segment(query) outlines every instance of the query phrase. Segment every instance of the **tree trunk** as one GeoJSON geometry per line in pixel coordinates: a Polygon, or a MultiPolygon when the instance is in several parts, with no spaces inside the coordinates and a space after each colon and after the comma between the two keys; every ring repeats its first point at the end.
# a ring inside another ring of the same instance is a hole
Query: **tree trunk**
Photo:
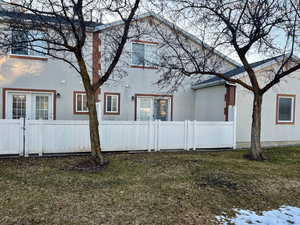
{"type": "Polygon", "coordinates": [[[96,98],[95,93],[91,91],[87,91],[87,101],[89,112],[89,124],[90,138],[91,148],[92,160],[97,164],[104,165],[105,161],[103,156],[101,152],[100,138],[99,129],[99,124],[97,116],[96,102],[96,98]]]}
{"type": "Polygon", "coordinates": [[[265,160],[265,157],[263,155],[261,145],[261,112],[263,96],[259,94],[254,93],[253,107],[252,118],[251,138],[251,148],[250,157],[251,159],[260,161],[265,160]]]}

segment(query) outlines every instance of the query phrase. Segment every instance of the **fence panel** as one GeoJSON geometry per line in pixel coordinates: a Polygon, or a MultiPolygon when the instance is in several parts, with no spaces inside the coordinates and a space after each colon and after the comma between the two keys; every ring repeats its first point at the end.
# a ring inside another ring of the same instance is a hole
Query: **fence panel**
{"type": "MultiPolygon", "coordinates": [[[[153,150],[157,151],[161,150],[184,149],[186,150],[200,148],[234,148],[235,144],[235,126],[234,122],[210,122],[188,121],[149,121],[145,122],[139,121],[100,121],[100,130],[101,146],[103,151],[126,151],[153,150]]],[[[30,120],[25,120],[25,148],[23,148],[23,129],[22,120],[0,120],[0,154],[23,154],[23,149],[25,149],[25,156],[32,154],[69,153],[84,152],[90,152],[89,130],[88,121],[52,121],[30,120]]]]}
{"type": "Polygon", "coordinates": [[[173,121],[175,122],[160,122],[159,137],[158,143],[159,149],[185,149],[186,140],[185,139],[185,122],[183,121],[178,122],[173,121]]]}
{"type": "Polygon", "coordinates": [[[38,154],[53,153],[86,152],[90,151],[89,131],[88,126],[88,121],[49,121],[33,120],[29,120],[26,124],[26,154],[38,154]]]}
{"type": "Polygon", "coordinates": [[[195,142],[196,148],[230,148],[234,146],[234,123],[232,122],[198,122],[197,120],[196,124],[195,133],[195,142]]]}
{"type": "Polygon", "coordinates": [[[16,155],[14,154],[22,155],[23,153],[23,121],[21,120],[0,120],[0,154],[9,155],[16,155]]]}
{"type": "Polygon", "coordinates": [[[148,150],[149,141],[151,142],[150,138],[153,132],[153,128],[150,130],[148,122],[132,121],[100,121],[100,133],[101,143],[103,151],[116,151],[139,150],[148,150]]]}

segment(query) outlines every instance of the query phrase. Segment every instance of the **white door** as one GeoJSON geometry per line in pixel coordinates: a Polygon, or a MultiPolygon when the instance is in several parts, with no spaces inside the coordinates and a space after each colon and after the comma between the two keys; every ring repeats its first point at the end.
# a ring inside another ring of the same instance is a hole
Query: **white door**
{"type": "Polygon", "coordinates": [[[26,117],[26,119],[29,114],[30,116],[30,112],[28,112],[28,111],[30,104],[30,96],[24,93],[9,93],[7,96],[7,109],[6,111],[8,120],[9,119],[17,119],[26,117]]]}
{"type": "Polygon", "coordinates": [[[53,98],[52,94],[46,93],[42,93],[20,92],[9,92],[6,97],[7,101],[6,112],[6,118],[11,119],[16,119],[23,118],[35,120],[49,120],[53,119],[53,109],[52,98],[53,98]]]}
{"type": "Polygon", "coordinates": [[[167,121],[171,120],[171,99],[166,97],[153,96],[138,96],[137,99],[137,120],[145,121],[150,120],[158,120],[167,121]]]}
{"type": "Polygon", "coordinates": [[[39,94],[32,94],[32,108],[31,113],[32,111],[31,118],[31,119],[40,120],[47,120],[52,119],[51,111],[52,113],[51,104],[51,95],[38,93],[39,94]]]}
{"type": "Polygon", "coordinates": [[[151,97],[138,97],[137,100],[137,120],[147,121],[148,120],[153,120],[153,98],[151,97]]]}

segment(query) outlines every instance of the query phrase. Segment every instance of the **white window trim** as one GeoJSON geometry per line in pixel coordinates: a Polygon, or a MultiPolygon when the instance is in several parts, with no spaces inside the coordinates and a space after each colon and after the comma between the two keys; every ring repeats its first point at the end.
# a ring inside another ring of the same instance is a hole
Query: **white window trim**
{"type": "Polygon", "coordinates": [[[82,103],[83,101],[83,96],[86,96],[86,93],[75,92],[75,113],[88,113],[88,107],[87,110],[78,110],[78,106],[77,108],[78,105],[77,98],[78,95],[83,95],[81,97],[82,103]]]}
{"type": "Polygon", "coordinates": [[[131,54],[130,65],[133,66],[147,67],[154,67],[150,65],[147,65],[146,61],[145,63],[146,49],[145,47],[144,49],[144,63],[145,61],[144,65],[134,64],[133,61],[133,44],[140,44],[146,46],[156,46],[159,44],[155,43],[146,43],[134,41],[132,41],[131,44],[131,54]]]}
{"type": "Polygon", "coordinates": [[[288,95],[278,94],[277,97],[277,113],[276,111],[277,115],[276,122],[279,124],[284,124],[286,123],[291,124],[295,123],[295,106],[296,96],[294,95],[288,95]],[[292,99],[291,112],[291,120],[279,120],[279,117],[280,101],[281,98],[285,98],[292,99]]]}
{"type": "Polygon", "coordinates": [[[104,113],[107,114],[118,114],[120,113],[119,104],[120,106],[119,100],[120,102],[120,94],[116,93],[104,93],[105,95],[104,94],[105,98],[105,107],[104,111],[105,109],[104,113]],[[108,104],[107,97],[109,96],[113,96],[111,97],[115,96],[117,100],[116,105],[116,110],[112,111],[108,111],[108,106],[107,102],[108,104]]]}
{"type": "Polygon", "coordinates": [[[33,104],[32,101],[32,96],[35,95],[40,95],[38,94],[44,95],[51,96],[49,103],[49,116],[48,120],[54,120],[54,99],[55,97],[53,93],[51,92],[45,92],[36,90],[36,91],[10,90],[6,90],[5,97],[5,103],[6,101],[5,108],[5,119],[7,119],[10,111],[9,110],[9,104],[10,106],[9,99],[9,94],[13,94],[15,93],[28,95],[30,96],[29,99],[30,103],[25,103],[30,105],[25,106],[28,107],[30,109],[31,115],[26,114],[26,119],[33,119],[28,117],[36,114],[31,112],[33,104]]]}

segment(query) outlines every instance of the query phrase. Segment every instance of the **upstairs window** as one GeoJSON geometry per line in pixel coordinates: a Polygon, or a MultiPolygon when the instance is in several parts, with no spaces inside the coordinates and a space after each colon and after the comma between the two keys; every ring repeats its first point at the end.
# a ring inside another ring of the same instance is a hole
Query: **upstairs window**
{"type": "Polygon", "coordinates": [[[277,95],[277,124],[294,124],[295,120],[295,95],[277,95]]]}
{"type": "Polygon", "coordinates": [[[158,62],[158,56],[157,47],[157,43],[145,42],[144,44],[141,40],[140,42],[132,42],[132,62],[131,62],[133,66],[153,67],[157,66],[158,62]]]}
{"type": "Polygon", "coordinates": [[[47,51],[46,46],[47,48],[47,43],[43,40],[45,35],[43,32],[39,31],[33,31],[17,30],[13,30],[12,33],[12,43],[11,52],[12,54],[21,55],[41,56],[45,55],[47,51]]]}

